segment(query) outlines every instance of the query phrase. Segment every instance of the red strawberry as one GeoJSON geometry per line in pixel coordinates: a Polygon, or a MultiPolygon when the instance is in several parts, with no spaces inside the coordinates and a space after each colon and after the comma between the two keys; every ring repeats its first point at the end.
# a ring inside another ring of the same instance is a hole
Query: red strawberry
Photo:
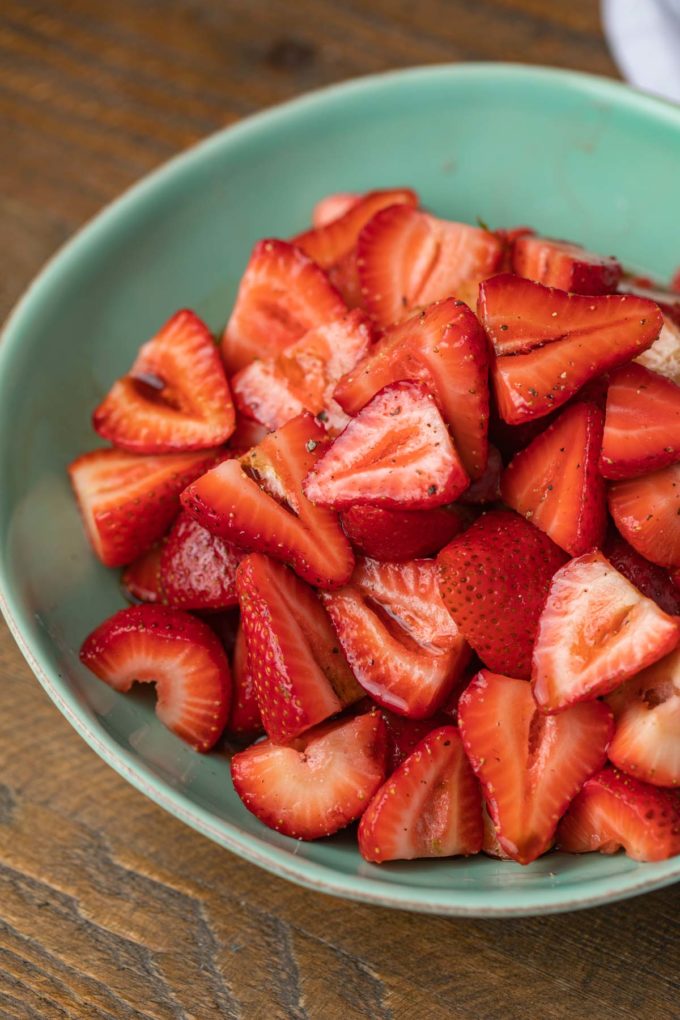
{"type": "Polygon", "coordinates": [[[180,509],[179,495],[186,486],[209,468],[216,458],[216,450],[154,456],[140,456],[112,449],[98,449],[79,457],[69,465],[68,470],[89,539],[97,555],[106,566],[115,567],[130,563],[144,553],[165,533],[180,509]]]}
{"type": "Polygon", "coordinates": [[[121,583],[125,597],[133,603],[141,602],[156,603],[163,601],[163,594],[160,576],[160,561],[163,547],[160,543],[153,546],[125,568],[121,578],[121,583]]]}
{"type": "Polygon", "coordinates": [[[579,402],[565,409],[557,419],[524,450],[516,454],[502,476],[501,489],[503,501],[549,535],[552,540],[571,555],[576,556],[602,543],[606,527],[607,513],[605,487],[598,470],[603,428],[603,414],[596,405],[579,402]]]}
{"type": "Polygon", "coordinates": [[[608,495],[609,509],[618,530],[634,549],[644,557],[654,563],[669,568],[680,568],[680,464],[675,464],[643,477],[614,483],[610,486],[608,495]]]}
{"type": "Polygon", "coordinates": [[[365,555],[378,561],[399,562],[430,556],[436,553],[468,524],[467,515],[454,507],[440,507],[427,510],[406,511],[390,510],[358,504],[341,514],[342,527],[354,546],[365,555]]]}
{"type": "Polygon", "coordinates": [[[329,429],[342,430],[349,419],[333,398],[333,392],[340,377],[352,368],[367,353],[373,338],[373,330],[367,317],[357,310],[343,317],[312,329],[276,356],[254,361],[235,375],[232,380],[234,396],[240,411],[274,430],[306,410],[319,417],[329,429]]]}
{"type": "Polygon", "coordinates": [[[264,426],[242,414],[237,413],[235,430],[229,442],[229,449],[234,451],[234,455],[238,456],[260,443],[266,436],[270,430],[264,426]]]}
{"type": "Polygon", "coordinates": [[[441,712],[427,719],[413,719],[398,715],[384,708],[381,713],[385,722],[388,739],[388,773],[391,774],[416,748],[419,743],[433,730],[438,727],[451,725],[451,720],[441,712]]]}
{"type": "Polygon", "coordinates": [[[492,365],[492,377],[499,413],[506,422],[517,424],[529,418],[541,417],[563,404],[588,381],[642,353],[658,338],[662,324],[661,312],[654,303],[629,295],[586,296],[570,294],[505,273],[486,281],[479,288],[478,313],[491,341],[496,357],[492,365]]]}
{"type": "Polygon", "coordinates": [[[178,608],[197,610],[211,610],[222,609],[238,604],[235,582],[236,569],[244,555],[243,551],[207,531],[188,512],[181,512],[169,533],[162,552],[160,567],[160,579],[166,602],[178,608]]]}
{"type": "Polygon", "coordinates": [[[666,288],[648,277],[626,275],[620,283],[618,289],[621,292],[633,294],[654,302],[659,306],[663,313],[680,326],[680,298],[675,290],[666,288]]]}
{"type": "Polygon", "coordinates": [[[469,481],[434,399],[421,383],[401,382],[386,387],[365,406],[315,464],[303,485],[306,496],[316,505],[345,511],[357,504],[404,510],[428,509],[452,502],[467,488],[469,481]]]}
{"type": "Polygon", "coordinates": [[[326,226],[335,220],[340,218],[362,199],[360,194],[347,192],[330,194],[321,199],[315,204],[312,214],[312,227],[317,228],[326,226]]]}
{"type": "Polygon", "coordinates": [[[613,730],[611,711],[601,701],[577,705],[558,715],[545,717],[539,713],[532,697],[530,685],[524,681],[482,670],[461,697],[458,710],[461,735],[471,764],[482,784],[488,809],[495,826],[500,846],[508,856],[522,864],[528,864],[550,848],[559,819],[584,782],[605,763],[607,747],[613,730]]]}
{"type": "Polygon", "coordinates": [[[269,239],[257,242],[241,281],[233,310],[222,339],[222,352],[229,374],[236,372],[257,358],[274,356],[313,328],[343,315],[347,309],[339,294],[329,282],[324,272],[298,248],[284,241],[269,239]]]}
{"type": "Polygon", "coordinates": [[[482,852],[496,859],[508,861],[513,859],[504,850],[499,842],[496,828],[485,804],[484,803],[482,812],[483,820],[483,837],[482,852]]]}
{"type": "Polygon", "coordinates": [[[676,384],[680,384],[680,301],[678,307],[678,320],[674,321],[667,315],[663,315],[663,325],[659,337],[648,349],[635,359],[635,362],[640,364],[652,371],[671,380],[676,384]]]}
{"type": "Polygon", "coordinates": [[[664,569],[648,561],[638,553],[612,529],[603,546],[603,552],[610,563],[647,597],[656,602],[663,611],[671,615],[680,615],[680,592],[664,569]]]}
{"type": "Polygon", "coordinates": [[[615,258],[596,255],[579,246],[565,242],[535,236],[523,235],[515,239],[512,252],[512,269],[518,275],[545,285],[576,293],[591,295],[615,292],[622,275],[621,265],[615,258]]]}
{"type": "Polygon", "coordinates": [[[576,702],[592,699],[609,692],[626,680],[673,650],[680,638],[680,619],[666,614],[654,602],[643,595],[598,552],[592,552],[570,561],[555,574],[539,624],[533,655],[532,680],[534,698],[541,711],[558,712],[576,702]]]}
{"type": "Polygon", "coordinates": [[[249,665],[247,645],[243,627],[239,625],[236,636],[232,662],[232,674],[233,686],[231,710],[227,728],[229,732],[239,736],[255,736],[262,732],[263,728],[261,714],[258,706],[255,677],[249,665]]]}
{"type": "Polygon", "coordinates": [[[365,559],[358,563],[350,585],[335,592],[322,594],[344,651],[358,681],[377,703],[399,714],[412,718],[425,718],[432,715],[445,703],[469,659],[469,651],[439,597],[434,563],[425,559],[401,564],[387,564],[365,559]]]}
{"type": "Polygon", "coordinates": [[[283,742],[318,724],[359,698],[363,692],[357,684],[341,649],[329,617],[313,590],[282,565],[255,552],[244,559],[237,572],[237,587],[241,609],[241,619],[247,645],[249,669],[252,673],[263,725],[272,740],[283,742]]]}
{"type": "Polygon", "coordinates": [[[554,572],[567,560],[565,554],[542,532],[513,512],[501,510],[486,513],[440,552],[437,561],[440,588],[444,602],[465,637],[488,668],[528,678],[531,671],[531,654],[540,616],[554,572]]]}
{"type": "Polygon", "coordinates": [[[402,380],[420,381],[435,397],[449,428],[467,473],[475,480],[484,472],[487,459],[488,394],[487,373],[488,360],[486,339],[474,314],[462,303],[450,299],[432,305],[417,315],[390,329],[355,368],[341,379],[334,396],[347,414],[354,415],[377,393],[387,385],[402,380]]]}
{"type": "Polygon", "coordinates": [[[243,548],[256,549],[290,564],[304,579],[322,587],[333,587],[346,583],[354,566],[351,548],[334,513],[313,505],[303,494],[301,482],[321,455],[327,441],[323,429],[309,414],[294,418],[282,428],[272,433],[239,460],[225,461],[189,487],[182,495],[182,503],[201,525],[213,533],[243,548]]]}
{"type": "Polygon", "coordinates": [[[558,844],[563,851],[578,853],[598,851],[609,854],[617,852],[622,846],[628,856],[637,861],[659,861],[680,853],[680,799],[677,793],[660,789],[635,779],[611,768],[606,768],[587,781],[562,820],[558,833],[558,844]]]}
{"type": "Polygon", "coordinates": [[[383,327],[403,319],[412,309],[452,296],[467,295],[480,280],[497,270],[503,254],[503,245],[496,235],[486,230],[465,224],[441,220],[407,205],[393,205],[374,216],[361,232],[357,244],[357,262],[364,306],[383,327]]]}
{"type": "Polygon", "coordinates": [[[610,479],[620,479],[636,477],[680,461],[680,386],[638,364],[632,363],[619,369],[612,375],[607,397],[606,416],[600,467],[603,476],[610,479]]]}
{"type": "Polygon", "coordinates": [[[500,452],[495,446],[489,444],[487,464],[484,473],[461,494],[460,499],[462,503],[474,506],[497,502],[500,498],[500,482],[503,465],[500,452]]]}
{"type": "Polygon", "coordinates": [[[385,861],[476,854],[481,849],[483,832],[481,795],[479,787],[465,754],[457,727],[446,725],[432,730],[392,774],[373,797],[361,819],[358,833],[359,851],[366,860],[379,863],[385,861]]]}
{"type": "Polygon", "coordinates": [[[83,643],[80,654],[81,661],[97,676],[119,692],[127,693],[135,682],[156,684],[156,715],[171,731],[200,751],[210,750],[221,736],[228,716],[231,693],[231,682],[228,661],[218,639],[208,625],[184,612],[162,606],[138,605],[121,610],[100,624],[83,643]]]}
{"type": "Polygon", "coordinates": [[[235,420],[231,396],[218,350],[206,325],[192,311],[184,310],[176,313],[151,340],[142,346],[129,373],[117,381],[93,415],[93,427],[103,437],[121,448],[134,453],[147,454],[204,449],[225,443],[234,430],[235,420]]]}
{"type": "Polygon", "coordinates": [[[283,747],[267,739],[235,755],[231,762],[232,779],[237,793],[247,808],[269,827],[294,838],[309,840],[333,834],[360,816],[385,777],[386,743],[384,723],[376,711],[316,727],[283,747]]]}

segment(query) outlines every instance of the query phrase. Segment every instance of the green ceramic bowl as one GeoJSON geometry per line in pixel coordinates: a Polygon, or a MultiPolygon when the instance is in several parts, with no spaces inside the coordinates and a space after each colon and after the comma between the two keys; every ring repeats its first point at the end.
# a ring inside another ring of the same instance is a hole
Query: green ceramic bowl
{"type": "Polygon", "coordinates": [[[116,694],[81,668],[76,653],[85,634],[122,604],[117,575],[100,567],[87,546],[64,470],[71,458],[96,444],[89,422],[91,411],[115,378],[125,371],[138,347],[176,307],[193,306],[216,330],[225,322],[252,243],[262,236],[288,236],[307,223],[313,201],[330,192],[396,185],[415,186],[426,205],[445,217],[473,221],[478,216],[495,226],[529,223],[549,234],[569,237],[665,277],[680,259],[677,225],[679,216],[680,110],[608,81],[571,73],[502,65],[472,65],[409,70],[360,80],[299,99],[219,133],[149,177],[106,210],[61,251],[29,289],[8,324],[0,350],[0,593],[6,618],[33,671],[64,715],[98,754],[149,797],[218,843],[272,872],[315,889],[368,902],[448,915],[499,916],[545,913],[598,904],[663,886],[680,877],[680,858],[643,866],[623,857],[549,855],[526,868],[485,858],[371,865],[361,859],[349,835],[304,845],[268,830],[246,811],[232,790],[225,756],[200,757],[158,724],[148,701],[116,694]]]}

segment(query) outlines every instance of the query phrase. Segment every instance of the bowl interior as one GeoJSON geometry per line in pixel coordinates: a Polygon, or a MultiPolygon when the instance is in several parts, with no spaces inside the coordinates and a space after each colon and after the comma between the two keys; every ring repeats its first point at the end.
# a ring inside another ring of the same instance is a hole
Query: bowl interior
{"type": "Polygon", "coordinates": [[[159,802],[223,844],[281,874],[336,893],[434,912],[494,914],[548,911],[599,902],[663,884],[680,875],[679,861],[643,866],[622,857],[550,855],[527,868],[482,858],[374,866],[362,862],[349,835],[306,846],[266,830],[245,810],[231,788],[224,755],[198,756],[161,727],[148,700],[116,695],[80,667],[76,653],[87,631],[123,604],[116,574],[99,566],[87,546],[64,471],[72,457],[98,444],[89,424],[90,412],[116,377],[127,369],[137,348],[178,306],[194,307],[216,331],[224,324],[253,241],[263,236],[287,236],[305,227],[313,202],[328,192],[394,185],[413,185],[426,205],[441,216],[472,221],[479,217],[494,227],[527,223],[550,235],[573,239],[665,277],[680,258],[677,235],[680,111],[596,78],[536,69],[475,65],[387,74],[328,90],[259,116],[213,138],[153,175],[94,221],[50,265],[33,286],[9,323],[0,355],[0,561],[6,614],[36,673],[73,724],[106,760],[159,802]]]}

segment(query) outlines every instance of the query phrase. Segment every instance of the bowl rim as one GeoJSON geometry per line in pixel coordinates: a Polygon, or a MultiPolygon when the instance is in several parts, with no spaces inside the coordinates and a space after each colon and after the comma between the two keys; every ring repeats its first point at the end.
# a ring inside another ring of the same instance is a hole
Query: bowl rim
{"type": "MultiPolygon", "coordinates": [[[[12,606],[19,603],[0,557],[0,608],[16,643],[35,676],[65,718],[96,753],[133,786],[171,814],[220,845],[261,868],[304,887],[359,902],[446,916],[497,918],[542,915],[601,905],[664,887],[680,879],[680,856],[663,863],[662,873],[649,876],[635,872],[597,878],[588,882],[589,893],[582,895],[572,885],[561,887],[521,887],[522,903],[502,902],[511,887],[517,895],[515,882],[494,891],[382,883],[374,877],[341,873],[331,866],[295,856],[295,852],[271,844],[223,817],[216,826],[216,816],[153,772],[133,751],[125,748],[74,700],[68,683],[32,650],[12,606]],[[488,903],[493,894],[499,902],[488,903]]],[[[32,307],[75,258],[80,258],[123,212],[130,212],[152,192],[179,176],[192,173],[193,167],[230,142],[266,132],[270,123],[367,90],[390,89],[394,82],[460,79],[561,85],[586,97],[605,98],[614,105],[648,113],[680,129],[680,108],[668,101],[640,92],[618,81],[582,72],[524,64],[480,62],[476,63],[423,65],[363,76],[308,92],[227,125],[161,164],[115,198],[77,230],[44,264],[12,309],[0,334],[0,407],[8,367],[20,338],[23,322],[32,307]]]]}

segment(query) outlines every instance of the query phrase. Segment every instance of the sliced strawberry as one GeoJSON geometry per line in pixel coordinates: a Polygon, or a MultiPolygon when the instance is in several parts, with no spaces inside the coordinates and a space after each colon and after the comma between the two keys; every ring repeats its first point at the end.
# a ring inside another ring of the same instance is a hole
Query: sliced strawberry
{"type": "Polygon", "coordinates": [[[624,772],[657,786],[674,787],[680,786],[680,650],[676,650],[635,676],[609,695],[608,702],[614,713],[616,729],[609,751],[609,759],[624,772]]]}
{"type": "Polygon", "coordinates": [[[97,555],[106,566],[115,567],[131,563],[144,553],[164,535],[180,508],[179,495],[186,486],[209,468],[216,458],[216,450],[154,456],[140,456],[112,449],[98,449],[79,457],[69,465],[68,470],[88,537],[97,555]]]}
{"type": "Polygon", "coordinates": [[[391,860],[441,857],[475,854],[481,850],[483,833],[480,789],[466,757],[458,730],[452,726],[441,726],[428,734],[374,795],[360,822],[358,836],[360,853],[366,860],[378,863],[391,860]]]}
{"type": "Polygon", "coordinates": [[[315,204],[312,213],[312,224],[313,228],[323,227],[340,218],[362,199],[362,194],[346,192],[340,192],[327,195],[315,204]]]}
{"type": "Polygon", "coordinates": [[[636,477],[680,461],[680,386],[668,379],[651,371],[639,364],[632,363],[619,369],[612,375],[608,392],[600,468],[603,476],[610,479],[620,479],[636,477]]]}
{"type": "Polygon", "coordinates": [[[499,841],[496,828],[487,808],[484,802],[482,813],[483,819],[483,837],[482,852],[494,858],[508,861],[513,859],[504,850],[499,841]]]}
{"type": "Polygon", "coordinates": [[[667,572],[662,568],[648,561],[638,553],[612,529],[603,546],[602,551],[611,564],[647,597],[656,602],[664,612],[673,615],[680,615],[680,592],[667,572]]]}
{"type": "Polygon", "coordinates": [[[618,530],[633,548],[651,562],[669,568],[680,568],[680,464],[676,464],[639,478],[614,483],[609,488],[608,498],[610,512],[618,530]]]}
{"type": "Polygon", "coordinates": [[[407,205],[393,205],[374,216],[361,232],[357,244],[357,262],[364,306],[381,326],[387,326],[400,320],[416,307],[461,294],[466,297],[479,281],[498,269],[503,253],[503,245],[497,236],[487,230],[465,224],[441,220],[407,205]]]}
{"type": "Polygon", "coordinates": [[[414,317],[389,330],[356,367],[341,379],[334,396],[347,414],[354,415],[377,393],[387,385],[402,380],[420,381],[433,393],[448,425],[467,473],[475,480],[484,472],[487,459],[487,433],[489,409],[487,374],[488,359],[486,339],[474,314],[462,303],[450,299],[432,305],[414,317]]]}
{"type": "Polygon", "coordinates": [[[260,241],[255,245],[250,260],[242,278],[234,307],[222,339],[222,353],[230,375],[258,358],[274,356],[313,328],[343,315],[347,309],[340,296],[319,266],[295,246],[284,241],[270,239],[260,241]]]}
{"type": "Polygon", "coordinates": [[[460,502],[474,506],[497,502],[500,498],[500,483],[503,464],[500,452],[495,446],[489,444],[487,463],[484,473],[463,492],[460,497],[460,502]]]}
{"type": "Polygon", "coordinates": [[[255,552],[244,559],[238,569],[237,580],[242,625],[247,644],[249,668],[253,675],[258,704],[266,732],[276,742],[286,741],[321,722],[362,696],[363,692],[356,682],[341,648],[328,615],[313,590],[282,565],[255,552]]]}
{"type": "Polygon", "coordinates": [[[680,303],[679,307],[678,321],[674,321],[668,316],[664,314],[661,332],[658,338],[648,349],[635,359],[636,363],[640,364],[652,371],[667,378],[680,385],[680,303]]]}
{"type": "Polygon", "coordinates": [[[237,413],[235,430],[229,442],[229,449],[234,451],[234,455],[238,456],[256,446],[263,440],[270,430],[266,427],[242,414],[237,413]]]}
{"type": "Polygon", "coordinates": [[[204,449],[226,443],[235,428],[235,417],[229,387],[219,353],[207,327],[192,311],[184,310],[176,313],[151,340],[142,346],[129,373],[117,381],[93,415],[93,427],[104,438],[129,452],[147,454],[204,449]]]}
{"type": "Polygon", "coordinates": [[[334,592],[322,594],[344,651],[358,681],[377,703],[408,718],[425,718],[435,713],[446,701],[469,660],[469,650],[439,597],[434,561],[422,560],[393,565],[365,559],[359,562],[352,578],[352,584],[334,592]]]}
{"type": "Polygon", "coordinates": [[[306,496],[316,505],[344,511],[357,504],[407,510],[428,509],[452,502],[468,487],[469,480],[434,399],[422,383],[400,382],[386,387],[365,406],[315,464],[303,485],[306,496]]]}
{"type": "Polygon", "coordinates": [[[465,748],[472,766],[482,784],[487,806],[496,829],[499,844],[508,856],[522,864],[528,864],[549,849],[560,817],[586,780],[603,765],[613,728],[611,711],[601,701],[577,705],[558,715],[545,717],[539,713],[532,697],[530,685],[524,681],[482,670],[462,695],[459,704],[459,724],[465,748]]]}
{"type": "Polygon", "coordinates": [[[381,713],[385,722],[388,739],[388,773],[391,774],[416,748],[419,743],[435,728],[451,725],[451,719],[440,712],[427,719],[413,719],[398,715],[386,709],[382,709],[381,713]]]}
{"type": "Polygon", "coordinates": [[[434,555],[469,523],[467,514],[454,507],[440,507],[427,510],[406,511],[390,510],[358,504],[341,514],[342,527],[354,546],[365,555],[378,561],[400,562],[434,555]]]}
{"type": "Polygon", "coordinates": [[[531,654],[540,616],[554,573],[566,561],[566,555],[547,536],[514,512],[502,510],[486,513],[440,552],[437,561],[440,590],[445,604],[465,638],[489,668],[528,678],[531,671],[531,654]]]}
{"type": "Polygon", "coordinates": [[[492,364],[492,377],[499,413],[506,422],[517,424],[529,418],[542,417],[564,403],[588,381],[642,353],[658,338],[662,324],[661,312],[652,302],[630,295],[587,296],[571,294],[505,273],[485,281],[479,290],[478,313],[491,341],[496,357],[492,364]]]}
{"type": "Polygon", "coordinates": [[[629,293],[652,301],[659,306],[664,315],[668,317],[679,326],[680,324],[680,297],[676,291],[667,288],[648,277],[634,276],[624,276],[618,287],[619,292],[629,293]]]}
{"type": "Polygon", "coordinates": [[[575,557],[602,543],[606,528],[607,513],[605,487],[598,470],[603,430],[603,414],[596,405],[579,402],[565,409],[555,421],[524,450],[516,454],[503,474],[501,488],[503,501],[547,534],[558,545],[575,557]]]}
{"type": "Polygon", "coordinates": [[[121,583],[125,597],[132,602],[157,603],[163,601],[163,593],[160,575],[160,563],[163,547],[161,543],[153,546],[125,568],[122,574],[121,583]]]}
{"type": "Polygon", "coordinates": [[[178,517],[169,533],[162,552],[160,567],[160,581],[167,603],[178,608],[197,610],[213,610],[222,609],[238,604],[235,582],[236,570],[245,553],[241,550],[203,528],[189,513],[183,511],[178,517]]]}
{"type": "Polygon", "coordinates": [[[94,674],[121,693],[127,693],[134,683],[155,683],[157,696],[156,715],[171,731],[200,751],[210,750],[221,736],[228,716],[231,693],[231,681],[228,661],[219,640],[207,624],[181,611],[162,606],[138,605],[121,610],[106,620],[89,635],[81,648],[80,659],[94,674]]]}
{"type": "Polygon", "coordinates": [[[664,613],[654,602],[643,595],[598,552],[592,552],[572,560],[555,573],[539,624],[533,655],[532,682],[534,697],[539,708],[546,712],[558,712],[570,705],[608,693],[632,676],[672,651],[680,638],[680,619],[664,613]]]}
{"type": "Polygon", "coordinates": [[[562,820],[558,833],[558,843],[562,850],[575,853],[598,851],[608,854],[614,853],[623,847],[627,855],[637,861],[659,861],[680,853],[680,799],[675,791],[662,790],[627,775],[613,768],[606,768],[587,781],[562,820]]]}
{"type": "Polygon", "coordinates": [[[247,645],[243,626],[239,625],[233,652],[232,665],[232,677],[233,685],[231,710],[227,727],[228,732],[241,736],[253,737],[260,734],[263,729],[262,719],[258,704],[254,672],[250,670],[247,645]]]}
{"type": "Polygon", "coordinates": [[[614,257],[600,256],[574,244],[536,236],[522,235],[515,239],[512,251],[512,271],[520,276],[548,286],[575,293],[590,295],[612,293],[616,290],[622,275],[621,265],[614,257]]]}
{"type": "Polygon", "coordinates": [[[333,398],[333,392],[340,377],[353,368],[368,351],[373,338],[373,329],[365,314],[357,310],[341,318],[314,328],[274,357],[254,361],[235,375],[231,382],[239,411],[271,429],[277,428],[306,410],[319,417],[328,429],[341,430],[350,420],[333,398]]]}
{"type": "Polygon", "coordinates": [[[376,711],[317,727],[283,747],[267,739],[235,755],[231,763],[231,772],[235,790],[247,808],[267,826],[293,838],[309,840],[333,834],[359,817],[385,777],[386,741],[384,722],[376,711]]]}
{"type": "Polygon", "coordinates": [[[272,433],[239,460],[225,461],[189,487],[182,495],[182,503],[201,525],[213,533],[240,547],[264,552],[291,565],[302,578],[322,587],[340,586],[349,579],[353,566],[353,554],[335,513],[312,504],[303,494],[302,481],[321,455],[327,441],[323,429],[308,413],[290,421],[282,428],[272,433]]]}

